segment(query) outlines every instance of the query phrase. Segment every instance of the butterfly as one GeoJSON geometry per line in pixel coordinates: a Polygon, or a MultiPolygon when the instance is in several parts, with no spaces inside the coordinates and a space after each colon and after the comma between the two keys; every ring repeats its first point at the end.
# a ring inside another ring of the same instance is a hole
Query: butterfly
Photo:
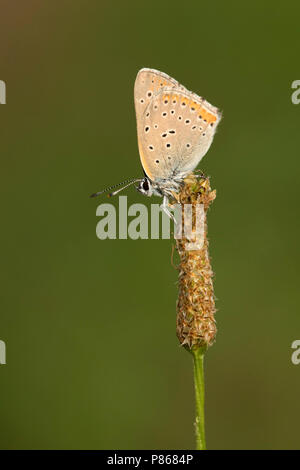
{"type": "Polygon", "coordinates": [[[144,173],[144,178],[129,180],[94,194],[90,197],[96,196],[123,184],[127,185],[109,194],[112,196],[131,185],[138,182],[136,189],[146,196],[158,195],[163,197],[162,209],[166,212],[169,217],[173,218],[168,207],[168,202],[173,193],[179,191],[185,177],[193,171],[209,149],[221,117],[220,111],[209,103],[203,98],[188,90],[178,82],[166,74],[157,70],[146,68],[142,68],[137,75],[134,87],[134,97],[137,125],[138,148],[144,173]]]}

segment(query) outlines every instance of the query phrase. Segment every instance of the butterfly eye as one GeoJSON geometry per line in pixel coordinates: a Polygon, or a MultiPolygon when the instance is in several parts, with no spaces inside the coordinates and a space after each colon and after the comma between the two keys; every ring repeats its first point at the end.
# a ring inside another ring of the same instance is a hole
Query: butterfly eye
{"type": "Polygon", "coordinates": [[[147,180],[144,180],[143,184],[141,185],[143,185],[143,189],[146,191],[150,190],[149,189],[149,185],[147,180]]]}

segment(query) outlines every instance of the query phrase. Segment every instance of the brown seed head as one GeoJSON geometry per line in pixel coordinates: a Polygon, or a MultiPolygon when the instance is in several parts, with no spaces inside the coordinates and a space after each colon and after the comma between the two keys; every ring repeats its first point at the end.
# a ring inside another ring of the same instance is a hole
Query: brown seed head
{"type": "Polygon", "coordinates": [[[184,225],[184,205],[189,204],[192,206],[193,210],[192,222],[196,240],[195,249],[187,249],[190,245],[190,238],[187,239],[186,232],[182,231],[182,238],[176,240],[176,246],[180,257],[179,274],[179,292],[177,304],[177,334],[180,344],[191,350],[201,348],[205,349],[213,343],[216,335],[216,327],[214,315],[216,311],[215,306],[213,286],[213,273],[210,262],[208,250],[207,229],[207,211],[211,203],[216,198],[216,191],[211,191],[209,178],[204,176],[198,177],[191,173],[185,180],[180,192],[175,195],[177,203],[181,204],[183,216],[182,228],[184,225]],[[202,230],[200,235],[195,230],[196,222],[196,205],[202,205],[202,230]]]}

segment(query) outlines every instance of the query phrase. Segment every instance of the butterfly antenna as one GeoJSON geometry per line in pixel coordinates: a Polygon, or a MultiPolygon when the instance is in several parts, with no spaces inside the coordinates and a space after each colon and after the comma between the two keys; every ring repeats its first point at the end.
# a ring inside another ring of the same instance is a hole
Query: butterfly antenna
{"type": "Polygon", "coordinates": [[[131,180],[126,180],[122,182],[111,186],[103,190],[92,194],[90,197],[96,197],[104,193],[112,190],[113,189],[125,184],[126,185],[116,191],[113,192],[108,195],[110,197],[115,195],[119,192],[126,188],[132,184],[133,184],[136,182],[142,181],[142,179],[129,179],[131,180]]]}

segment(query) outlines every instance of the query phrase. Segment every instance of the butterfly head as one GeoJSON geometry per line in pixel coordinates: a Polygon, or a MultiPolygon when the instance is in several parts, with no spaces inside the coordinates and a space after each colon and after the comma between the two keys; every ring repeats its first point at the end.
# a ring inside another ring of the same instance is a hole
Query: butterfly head
{"type": "Polygon", "coordinates": [[[138,191],[147,196],[150,197],[154,194],[154,189],[152,184],[148,177],[145,177],[139,184],[136,188],[138,191]]]}

